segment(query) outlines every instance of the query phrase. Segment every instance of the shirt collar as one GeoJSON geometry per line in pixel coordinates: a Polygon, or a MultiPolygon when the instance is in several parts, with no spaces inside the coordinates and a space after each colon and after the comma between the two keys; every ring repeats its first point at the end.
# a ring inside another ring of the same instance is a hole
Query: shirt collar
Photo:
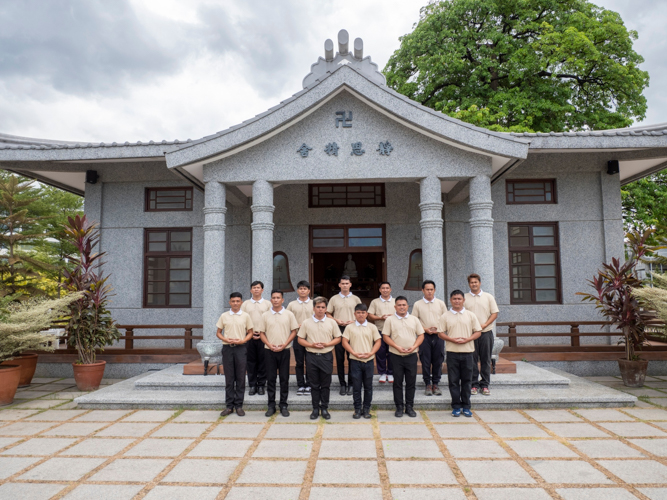
{"type": "Polygon", "coordinates": [[[368,325],[368,321],[366,319],[363,324],[358,322],[358,321],[355,320],[355,322],[356,326],[360,326],[365,327],[368,325]]]}
{"type": "Polygon", "coordinates": [[[394,313],[396,317],[400,320],[407,319],[410,315],[410,313],[408,312],[405,317],[403,317],[399,316],[396,312],[394,313]]]}
{"type": "Polygon", "coordinates": [[[282,314],[285,310],[285,309],[283,306],[281,310],[277,312],[272,309],[274,308],[271,308],[272,315],[273,314],[282,314]]]}
{"type": "Polygon", "coordinates": [[[343,295],[340,291],[339,294],[343,299],[348,298],[352,296],[353,295],[350,291],[348,295],[343,295]]]}
{"type": "Polygon", "coordinates": [[[461,309],[461,311],[455,311],[451,308],[450,307],[450,312],[456,315],[457,314],[461,314],[467,310],[464,308],[461,309]]]}
{"type": "Polygon", "coordinates": [[[326,316],[322,319],[321,320],[317,319],[317,317],[313,314],[312,318],[314,322],[323,322],[325,321],[327,317],[326,316]]]}
{"type": "Polygon", "coordinates": [[[481,297],[483,293],[483,289],[482,291],[481,288],[478,294],[476,294],[471,291],[469,293],[473,296],[481,297]]]}
{"type": "Polygon", "coordinates": [[[305,304],[309,302],[310,300],[310,299],[308,296],[305,301],[302,301],[298,298],[296,299],[299,304],[305,304]]]}
{"type": "Polygon", "coordinates": [[[428,304],[429,303],[433,303],[435,301],[435,297],[430,301],[429,301],[424,297],[423,296],[423,301],[428,304]]]}
{"type": "Polygon", "coordinates": [[[381,296],[380,295],[380,300],[383,302],[390,302],[392,299],[392,297],[391,294],[388,300],[386,300],[381,296]]]}
{"type": "Polygon", "coordinates": [[[254,300],[251,296],[251,299],[250,299],[253,303],[257,303],[261,304],[264,300],[263,297],[258,300],[259,301],[254,300]]]}
{"type": "Polygon", "coordinates": [[[231,314],[229,315],[241,315],[243,311],[239,309],[240,310],[236,313],[235,313],[230,309],[229,313],[231,314]]]}

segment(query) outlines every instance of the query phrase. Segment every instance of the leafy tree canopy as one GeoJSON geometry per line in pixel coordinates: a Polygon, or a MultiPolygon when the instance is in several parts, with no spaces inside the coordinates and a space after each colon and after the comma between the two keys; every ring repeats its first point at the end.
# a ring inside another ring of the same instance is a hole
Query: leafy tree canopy
{"type": "Polygon", "coordinates": [[[655,241],[667,239],[667,169],[658,173],[623,186],[621,190],[623,211],[623,220],[626,231],[642,231],[648,228],[656,228],[655,241]]]}
{"type": "Polygon", "coordinates": [[[390,58],[384,70],[389,86],[416,101],[459,119],[498,131],[574,131],[584,129],[598,130],[624,127],[645,117],[647,104],[642,92],[648,86],[649,75],[637,67],[645,60],[632,49],[637,33],[626,28],[619,14],[599,7],[586,0],[450,0],[433,2],[422,8],[420,19],[412,32],[400,38],[401,46],[390,58]]]}

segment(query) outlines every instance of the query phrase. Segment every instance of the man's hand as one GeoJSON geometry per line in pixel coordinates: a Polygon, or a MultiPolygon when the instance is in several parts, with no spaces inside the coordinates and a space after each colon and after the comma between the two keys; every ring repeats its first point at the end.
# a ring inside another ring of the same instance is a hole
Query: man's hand
{"type": "Polygon", "coordinates": [[[253,332],[253,339],[260,339],[260,333],[258,332],[253,332]]]}
{"type": "Polygon", "coordinates": [[[370,357],[372,355],[369,353],[354,353],[353,355],[358,358],[361,359],[366,359],[370,357]]]}
{"type": "Polygon", "coordinates": [[[238,344],[242,342],[238,339],[233,338],[229,338],[225,337],[225,340],[230,344],[238,344]]]}
{"type": "Polygon", "coordinates": [[[323,349],[327,347],[325,343],[319,342],[317,343],[313,343],[313,347],[317,349],[323,349]]]}
{"type": "Polygon", "coordinates": [[[347,323],[341,320],[336,319],[335,321],[336,321],[339,326],[345,326],[347,323]]]}
{"type": "Polygon", "coordinates": [[[425,331],[430,334],[438,334],[437,327],[428,327],[430,328],[426,328],[425,331]]]}
{"type": "Polygon", "coordinates": [[[384,320],[388,319],[391,315],[392,314],[385,314],[387,315],[383,315],[382,318],[384,320]]]}
{"type": "Polygon", "coordinates": [[[278,345],[271,345],[271,350],[274,352],[279,352],[283,350],[285,346],[282,344],[278,345]]]}

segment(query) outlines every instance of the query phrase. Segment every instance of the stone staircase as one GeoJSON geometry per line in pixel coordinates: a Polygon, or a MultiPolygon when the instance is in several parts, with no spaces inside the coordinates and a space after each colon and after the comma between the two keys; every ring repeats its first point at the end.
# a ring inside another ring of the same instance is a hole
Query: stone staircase
{"type": "MultiPolygon", "coordinates": [[[[545,369],[523,362],[516,362],[517,369],[515,374],[502,374],[492,375],[491,396],[476,395],[472,397],[473,409],[622,407],[634,405],[637,399],[633,396],[555,369],[545,369]]],[[[183,365],[175,365],[164,370],[149,372],[80,397],[75,400],[79,407],[89,409],[179,409],[222,409],[224,405],[225,376],[219,375],[183,375],[183,365]]],[[[447,387],[447,379],[445,374],[439,384],[444,396],[425,396],[423,380],[418,376],[415,403],[415,409],[449,409],[451,401],[447,387]]],[[[379,376],[374,379],[373,406],[379,409],[394,409],[392,384],[379,384],[379,376]]],[[[331,390],[330,410],[353,410],[352,396],[340,396],[337,378],[334,374],[331,390]]],[[[311,408],[311,396],[296,396],[296,376],[290,376],[289,409],[306,410],[311,408]]],[[[267,408],[267,396],[250,396],[246,393],[244,408],[248,410],[258,410],[267,408]]]]}

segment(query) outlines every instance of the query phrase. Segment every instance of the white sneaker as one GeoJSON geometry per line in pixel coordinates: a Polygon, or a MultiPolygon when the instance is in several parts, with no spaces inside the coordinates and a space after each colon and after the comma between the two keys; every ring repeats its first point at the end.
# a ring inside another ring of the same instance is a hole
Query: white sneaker
{"type": "Polygon", "coordinates": [[[387,375],[385,374],[381,374],[379,379],[379,383],[386,383],[387,381],[387,375]]]}
{"type": "Polygon", "coordinates": [[[389,383],[393,383],[394,381],[394,379],[393,375],[388,375],[387,382],[389,383]]]}

